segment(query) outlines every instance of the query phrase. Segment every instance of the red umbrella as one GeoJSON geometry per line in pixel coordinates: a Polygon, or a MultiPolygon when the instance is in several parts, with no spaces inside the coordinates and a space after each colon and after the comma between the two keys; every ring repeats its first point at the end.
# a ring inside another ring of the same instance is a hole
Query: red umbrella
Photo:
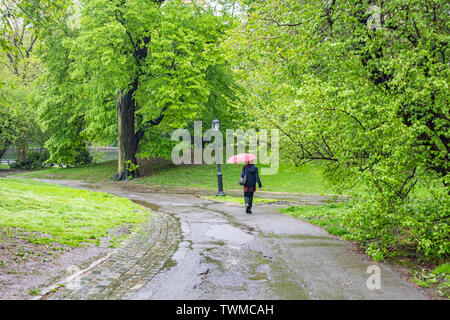
{"type": "Polygon", "coordinates": [[[250,161],[258,159],[256,158],[258,157],[252,154],[245,153],[241,153],[231,157],[227,160],[227,163],[242,163],[250,161]]]}

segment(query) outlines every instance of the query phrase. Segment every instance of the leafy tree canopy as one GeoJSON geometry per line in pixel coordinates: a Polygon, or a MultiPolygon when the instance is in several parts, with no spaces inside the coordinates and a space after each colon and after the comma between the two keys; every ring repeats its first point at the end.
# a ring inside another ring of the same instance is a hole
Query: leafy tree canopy
{"type": "MultiPolygon", "coordinates": [[[[81,25],[65,26],[63,22],[48,31],[43,41],[43,56],[47,69],[43,83],[45,90],[41,96],[40,104],[42,120],[45,126],[58,125],[56,119],[64,117],[69,124],[81,121],[81,126],[74,125],[66,133],[64,129],[51,128],[53,135],[47,145],[51,148],[56,145],[66,145],[74,134],[99,143],[111,143],[117,136],[117,117],[122,118],[117,112],[119,103],[128,103],[133,110],[135,142],[126,143],[132,150],[128,153],[136,153],[139,145],[143,155],[159,153],[154,150],[142,150],[143,144],[149,148],[155,146],[153,138],[156,132],[166,134],[175,128],[186,127],[195,119],[211,118],[218,109],[226,117],[227,100],[222,97],[228,90],[220,90],[233,84],[218,41],[224,36],[227,27],[222,18],[214,15],[206,9],[185,4],[180,1],[134,1],[91,0],[81,2],[81,25]]],[[[60,151],[54,150],[52,156],[60,151]]],[[[162,155],[168,150],[161,150],[162,155]]]]}
{"type": "Polygon", "coordinates": [[[349,187],[356,184],[367,189],[366,206],[348,220],[360,229],[362,239],[381,242],[373,245],[385,248],[397,231],[415,244],[426,229],[424,221],[434,222],[433,231],[418,245],[422,252],[444,254],[449,252],[449,241],[438,237],[448,231],[448,206],[445,210],[449,183],[449,118],[448,97],[449,1],[355,1],[270,1],[244,1],[245,14],[240,24],[231,32],[228,46],[239,69],[238,74],[252,94],[243,98],[244,106],[250,118],[262,127],[278,127],[282,133],[282,154],[297,164],[318,160],[327,162],[336,181],[349,187]],[[407,218],[413,209],[400,206],[408,202],[416,185],[429,181],[440,189],[434,196],[441,209],[417,209],[414,218],[407,218]]]}
{"type": "Polygon", "coordinates": [[[11,105],[9,99],[1,90],[5,84],[2,82],[0,82],[0,160],[3,155],[8,147],[15,142],[19,134],[20,128],[18,119],[17,114],[11,105]]]}

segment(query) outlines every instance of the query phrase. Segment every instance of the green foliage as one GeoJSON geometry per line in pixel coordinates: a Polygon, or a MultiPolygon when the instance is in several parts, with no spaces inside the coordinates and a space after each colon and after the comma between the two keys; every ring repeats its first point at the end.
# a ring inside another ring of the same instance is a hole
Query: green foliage
{"type": "MultiPolygon", "coordinates": [[[[82,13],[86,22],[79,31],[79,36],[71,42],[71,58],[75,60],[71,68],[71,76],[77,81],[84,82],[83,91],[89,95],[91,108],[85,112],[90,125],[87,129],[88,134],[96,138],[104,130],[98,130],[98,124],[105,122],[105,113],[116,108],[114,97],[123,90],[130,90],[134,83],[137,87],[133,95],[137,107],[136,114],[137,128],[149,133],[151,138],[152,122],[163,114],[163,120],[158,126],[157,133],[170,132],[175,128],[185,127],[190,119],[196,119],[204,113],[212,87],[208,81],[209,70],[215,66],[224,66],[217,44],[224,26],[220,23],[220,19],[207,12],[200,12],[191,6],[184,5],[177,1],[170,1],[161,8],[155,1],[128,1],[125,6],[116,1],[88,1],[82,13]]],[[[148,146],[153,148],[152,139],[146,139],[148,146]]],[[[141,152],[148,150],[144,142],[141,152]]]]}
{"type": "Polygon", "coordinates": [[[450,263],[445,263],[438,266],[431,272],[426,270],[416,271],[414,275],[413,281],[422,287],[428,288],[432,287],[436,288],[440,295],[446,298],[450,298],[450,263]]]}
{"type": "MultiPolygon", "coordinates": [[[[10,144],[15,144],[18,149],[23,148],[27,148],[29,144],[38,147],[42,146],[45,138],[36,121],[36,113],[31,107],[29,103],[29,97],[35,87],[31,79],[24,81],[23,77],[9,71],[5,66],[0,64],[0,77],[5,80],[5,85],[0,86],[0,96],[4,97],[2,100],[0,97],[0,106],[1,112],[0,120],[4,125],[6,121],[13,125],[14,130],[10,132],[12,140],[10,138],[10,144]]],[[[7,61],[0,56],[0,62],[7,61]]]]}
{"type": "Polygon", "coordinates": [[[19,228],[36,234],[28,240],[37,243],[58,243],[73,246],[81,246],[93,244],[99,244],[100,238],[108,236],[109,232],[121,226],[129,226],[143,223],[148,218],[148,211],[135,204],[129,200],[104,193],[81,190],[24,179],[0,179],[0,224],[4,227],[19,228]]]}
{"type": "Polygon", "coordinates": [[[297,165],[320,159],[328,162],[328,177],[344,190],[359,185],[356,195],[364,195],[363,199],[348,216],[348,224],[360,235],[355,238],[368,248],[368,253],[380,259],[396,251],[395,246],[412,246],[425,260],[448,257],[448,180],[448,141],[450,137],[448,91],[448,33],[449,1],[426,2],[415,0],[406,2],[401,0],[364,2],[351,0],[326,2],[316,1],[244,1],[246,18],[230,32],[230,40],[226,45],[236,66],[237,76],[249,90],[240,95],[242,112],[251,124],[263,128],[279,128],[281,132],[280,148],[282,157],[297,165]],[[426,198],[420,198],[411,193],[424,181],[429,181],[440,190],[426,198]],[[376,16],[371,5],[377,5],[380,12],[380,25],[373,29],[368,22],[376,16]]]}
{"type": "Polygon", "coordinates": [[[8,107],[0,101],[0,158],[9,146],[14,143],[19,135],[20,130],[19,121],[15,112],[12,108],[8,107]]]}
{"type": "Polygon", "coordinates": [[[441,193],[440,197],[436,195],[434,199],[412,199],[408,201],[394,201],[390,198],[384,197],[376,199],[372,196],[368,196],[354,206],[343,218],[343,223],[352,230],[350,238],[368,246],[367,253],[377,259],[390,258],[396,256],[400,252],[409,251],[411,255],[415,251],[420,259],[428,260],[448,256],[450,252],[450,241],[449,237],[450,231],[448,223],[449,219],[449,201],[447,193],[441,193]]]}
{"type": "Polygon", "coordinates": [[[135,173],[138,171],[139,165],[137,165],[133,163],[129,160],[126,163],[126,169],[128,176],[129,179],[132,180],[135,173]]]}
{"type": "MultiPolygon", "coordinates": [[[[70,17],[68,13],[55,21],[41,34],[42,40],[39,55],[45,67],[44,71],[39,79],[39,89],[34,92],[32,102],[38,112],[40,125],[47,135],[45,146],[50,154],[49,163],[62,164],[69,166],[90,163],[92,160],[85,146],[88,137],[85,131],[87,126],[85,112],[89,106],[85,96],[81,90],[81,86],[71,79],[70,68],[72,61],[70,57],[70,47],[66,44],[78,35],[76,29],[69,27],[68,21],[70,17]]],[[[115,134],[108,135],[106,128],[102,133],[103,138],[102,142],[112,142],[115,134]]]]}
{"type": "MultiPolygon", "coordinates": [[[[0,8],[0,23],[2,27],[0,33],[0,78],[9,84],[0,89],[8,96],[11,106],[15,109],[20,129],[17,142],[21,149],[26,149],[28,142],[35,146],[42,146],[45,138],[36,121],[36,112],[31,108],[29,99],[31,94],[35,89],[35,79],[42,69],[40,61],[35,55],[35,50],[39,45],[39,32],[44,29],[45,22],[51,20],[63,10],[67,1],[26,0],[4,0],[0,8]]],[[[19,154],[19,160],[24,161],[25,152],[19,154]]],[[[0,92],[0,97],[4,93],[0,92]]]]}
{"type": "Polygon", "coordinates": [[[450,275],[450,263],[445,263],[436,267],[433,272],[437,274],[443,274],[450,275]]]}
{"type": "Polygon", "coordinates": [[[179,141],[172,141],[171,138],[170,131],[164,131],[169,129],[165,129],[164,124],[161,126],[153,127],[146,132],[144,137],[140,145],[140,151],[137,155],[143,158],[159,157],[167,159],[171,159],[172,150],[175,145],[179,143],[179,141]]]}
{"type": "Polygon", "coordinates": [[[329,233],[338,236],[344,236],[349,234],[350,230],[342,221],[343,215],[352,208],[353,204],[351,203],[330,203],[330,204],[319,206],[292,206],[287,208],[283,208],[279,210],[281,212],[302,220],[322,227],[329,233]]]}
{"type": "Polygon", "coordinates": [[[89,150],[83,145],[81,145],[79,149],[75,151],[75,165],[77,166],[84,165],[92,163],[93,159],[93,157],[89,150]]]}
{"type": "Polygon", "coordinates": [[[11,170],[12,169],[24,169],[28,170],[35,169],[40,169],[44,167],[45,166],[45,162],[49,159],[49,157],[48,153],[44,151],[45,152],[32,152],[28,153],[27,157],[25,160],[21,162],[19,161],[15,163],[10,165],[11,170]]]}
{"type": "Polygon", "coordinates": [[[225,61],[218,43],[227,27],[223,18],[214,15],[207,9],[184,4],[180,1],[169,1],[162,6],[159,1],[117,1],[95,0],[82,2],[80,14],[83,23],[70,26],[67,22],[71,20],[70,12],[56,20],[43,34],[41,56],[47,70],[41,79],[42,89],[36,96],[36,103],[39,107],[40,120],[44,128],[51,136],[46,145],[51,153],[51,161],[59,164],[72,159],[72,148],[83,140],[101,144],[114,142],[117,138],[117,118],[116,105],[118,96],[131,91],[135,110],[136,137],[139,144],[139,151],[142,156],[168,156],[173,145],[168,134],[175,128],[187,127],[194,120],[205,118],[207,122],[217,115],[225,122],[229,117],[226,110],[235,92],[230,89],[234,84],[228,65],[225,61]]]}

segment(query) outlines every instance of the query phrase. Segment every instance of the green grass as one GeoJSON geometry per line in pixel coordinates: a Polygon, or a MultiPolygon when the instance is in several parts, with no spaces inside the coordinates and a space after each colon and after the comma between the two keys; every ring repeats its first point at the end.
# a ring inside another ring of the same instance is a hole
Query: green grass
{"type": "Polygon", "coordinates": [[[290,215],[296,218],[324,228],[329,233],[338,236],[343,236],[350,233],[341,222],[342,215],[350,208],[350,204],[346,203],[332,203],[327,205],[315,206],[293,206],[286,208],[279,209],[280,212],[290,215]]]}
{"type": "Polygon", "coordinates": [[[70,168],[60,168],[56,167],[37,170],[18,174],[22,177],[30,178],[49,179],[64,179],[73,180],[100,181],[108,181],[114,174],[116,170],[117,165],[116,161],[103,162],[105,163],[94,164],[78,167],[70,168]]]}
{"type": "MultiPolygon", "coordinates": [[[[322,174],[322,169],[320,165],[309,164],[298,168],[292,167],[285,165],[281,165],[277,174],[273,175],[260,175],[263,186],[263,191],[280,192],[309,193],[319,194],[334,193],[337,191],[326,184],[322,174]]],[[[134,180],[132,183],[148,185],[175,186],[211,189],[217,189],[217,165],[183,165],[181,166],[171,166],[155,172],[151,175],[134,180]]],[[[21,173],[20,176],[31,178],[54,179],[64,179],[106,182],[114,175],[116,168],[116,160],[77,168],[52,168],[34,171],[26,173],[21,173]]],[[[237,183],[243,166],[233,165],[222,165],[223,182],[225,190],[239,189],[243,188],[237,183]]]]}
{"type": "MultiPolygon", "coordinates": [[[[325,180],[321,163],[310,163],[299,167],[293,167],[285,164],[281,164],[277,173],[273,175],[260,175],[263,186],[263,191],[321,194],[339,194],[338,189],[325,180]]],[[[153,174],[132,181],[132,183],[154,186],[171,186],[210,189],[217,190],[217,165],[186,165],[176,166],[158,165],[153,167],[153,174]]],[[[51,179],[83,180],[89,182],[108,182],[112,176],[116,173],[117,161],[112,159],[111,161],[74,168],[48,168],[18,174],[22,177],[30,178],[51,179]]],[[[242,188],[237,182],[243,166],[225,164],[221,166],[223,177],[224,190],[241,190],[242,188]]],[[[432,187],[423,183],[418,183],[413,191],[419,198],[427,198],[431,197],[430,191],[432,187]]],[[[355,191],[362,195],[366,192],[363,186],[356,186],[355,191]]],[[[258,165],[261,174],[263,165],[258,165]]]]}
{"type": "Polygon", "coordinates": [[[445,275],[450,276],[450,263],[444,263],[436,267],[433,271],[433,273],[438,274],[442,273],[443,274],[447,274],[445,275]]]}
{"type": "Polygon", "coordinates": [[[435,288],[442,297],[449,299],[450,297],[450,263],[449,262],[438,265],[433,271],[429,272],[425,270],[416,271],[413,279],[412,280],[418,285],[422,287],[429,288],[435,288]]]}
{"type": "Polygon", "coordinates": [[[31,295],[40,295],[41,292],[40,289],[36,288],[30,288],[29,290],[28,288],[28,293],[31,295]]]}
{"type": "MultiPolygon", "coordinates": [[[[235,203],[242,204],[246,203],[243,197],[223,196],[205,196],[200,198],[211,200],[223,202],[230,202],[235,203]]],[[[253,204],[263,203],[267,203],[277,201],[275,200],[258,198],[254,197],[253,200],[253,204]]]]}
{"type": "MultiPolygon", "coordinates": [[[[323,194],[326,193],[333,193],[333,190],[327,187],[321,173],[321,167],[310,165],[298,168],[294,168],[286,166],[280,166],[278,173],[274,175],[259,175],[263,185],[263,191],[282,192],[309,193],[323,194]]],[[[173,167],[150,176],[136,180],[136,183],[140,183],[148,185],[169,185],[213,189],[217,188],[217,165],[192,165],[188,166],[173,167]]],[[[223,165],[221,168],[223,179],[224,190],[239,189],[243,188],[237,183],[242,170],[242,166],[234,165],[223,165]]]]}
{"type": "MultiPolygon", "coordinates": [[[[128,199],[118,197],[105,193],[82,190],[48,184],[25,179],[0,179],[0,225],[3,231],[16,228],[31,232],[32,236],[28,240],[35,243],[51,243],[55,242],[72,246],[80,246],[90,243],[100,244],[100,238],[108,235],[108,231],[123,225],[135,225],[144,222],[148,216],[148,211],[137,205],[128,199]]],[[[124,237],[116,238],[112,236],[113,245],[124,237]]]]}
{"type": "Polygon", "coordinates": [[[0,164],[0,169],[5,170],[5,169],[9,169],[9,165],[7,164],[0,164]]]}

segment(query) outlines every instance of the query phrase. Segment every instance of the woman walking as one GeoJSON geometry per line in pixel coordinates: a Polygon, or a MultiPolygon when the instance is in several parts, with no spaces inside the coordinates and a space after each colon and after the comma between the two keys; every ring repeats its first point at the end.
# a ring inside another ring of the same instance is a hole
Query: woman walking
{"type": "Polygon", "coordinates": [[[253,161],[247,161],[247,164],[243,168],[241,175],[241,179],[246,175],[245,183],[243,187],[245,204],[246,206],[246,213],[251,215],[251,211],[252,205],[254,192],[256,191],[256,182],[259,186],[259,191],[261,191],[262,185],[259,176],[258,172],[258,168],[254,165],[253,161]]]}

